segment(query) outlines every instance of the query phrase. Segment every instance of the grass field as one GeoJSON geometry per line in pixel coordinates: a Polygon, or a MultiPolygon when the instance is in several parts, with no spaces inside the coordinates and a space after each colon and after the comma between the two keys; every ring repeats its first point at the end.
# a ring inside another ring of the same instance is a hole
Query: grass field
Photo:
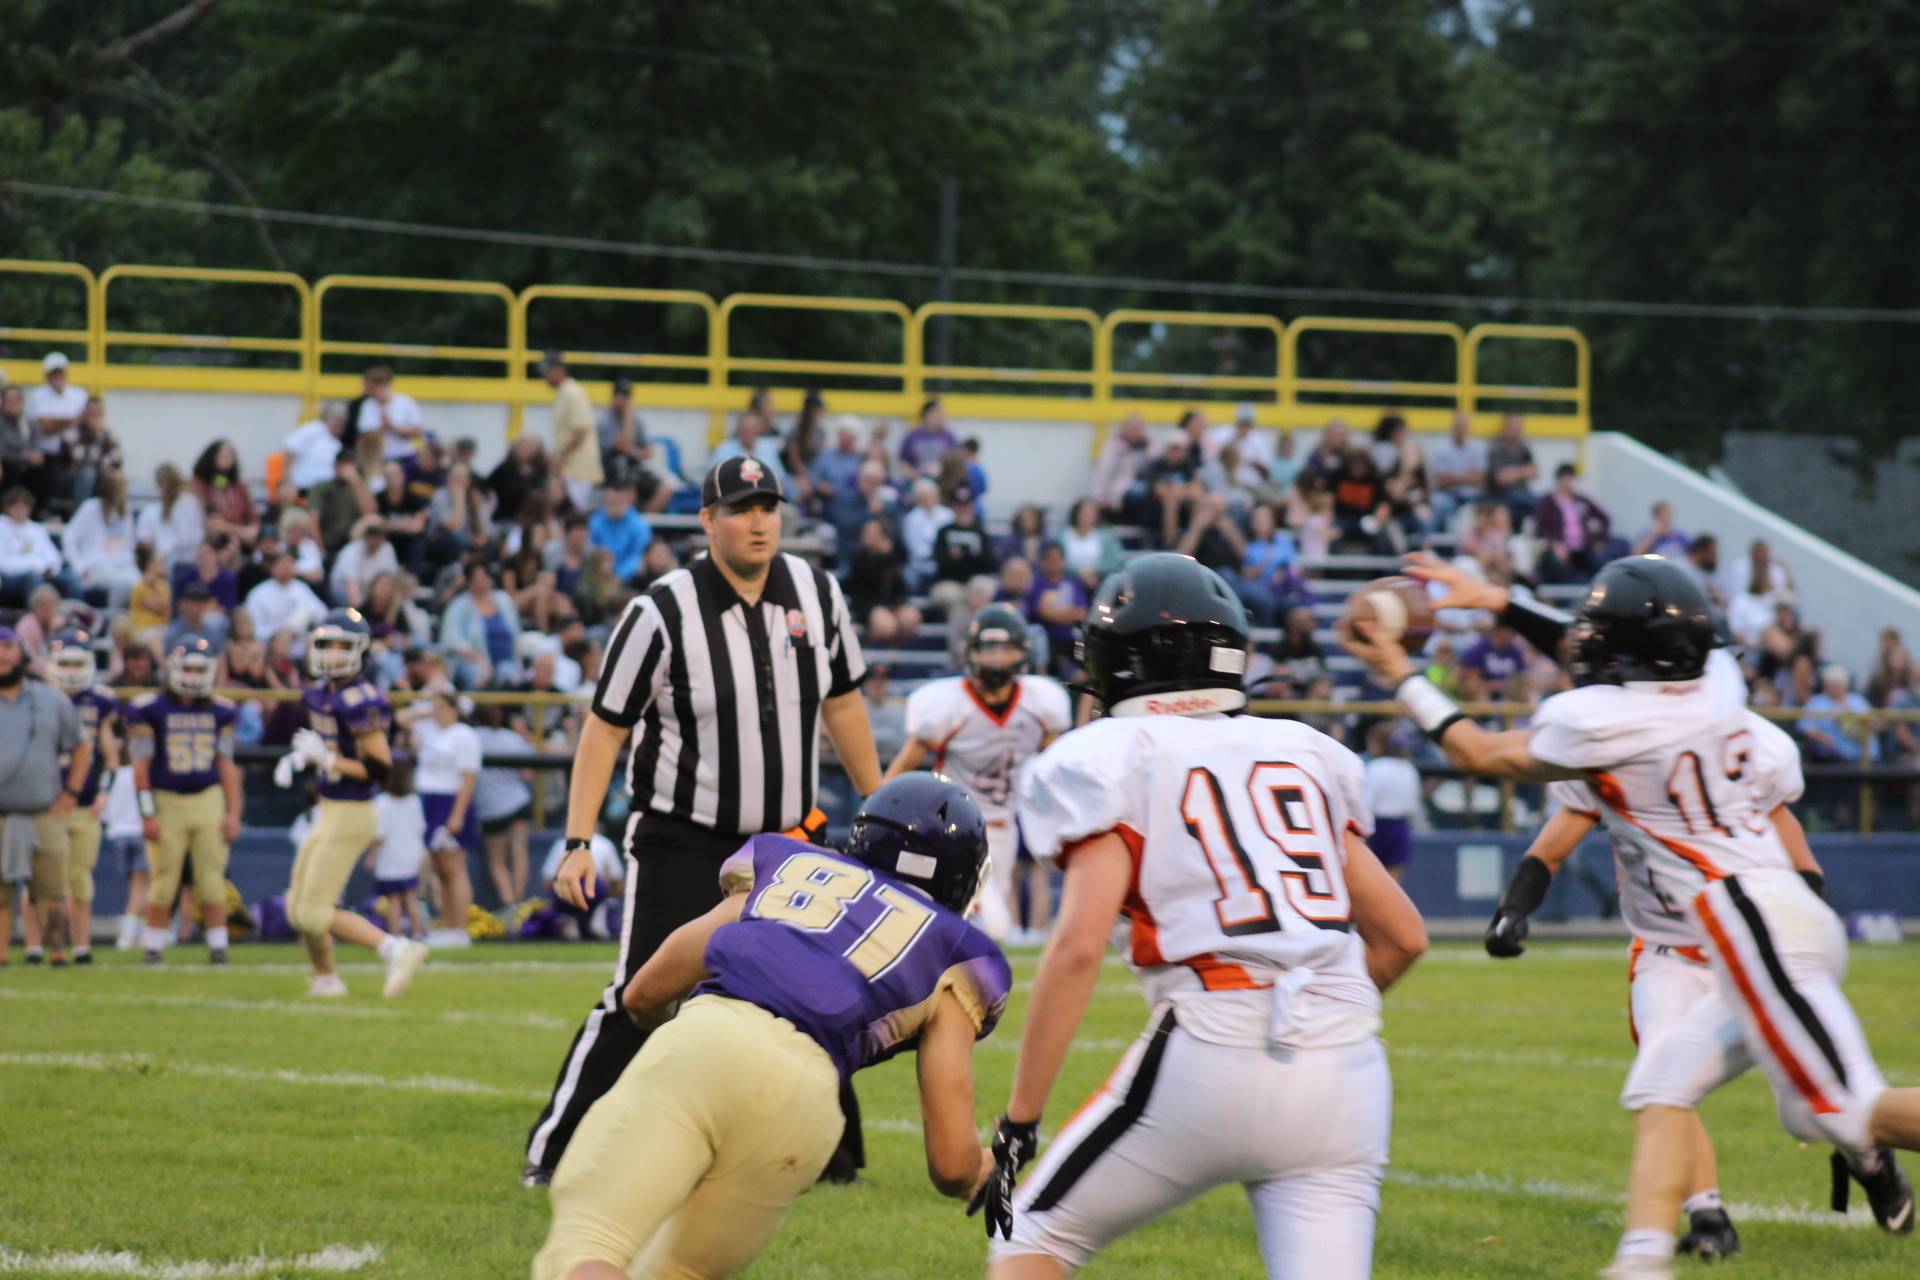
{"type": "MultiPolygon", "coordinates": [[[[522,1277],[546,1230],[545,1196],[517,1186],[520,1144],[578,1016],[604,980],[610,947],[486,947],[430,966],[404,1002],[382,1002],[371,965],[348,968],[349,1000],[308,1003],[294,947],[240,947],[229,970],[209,970],[198,947],[175,951],[167,968],[150,971],[109,953],[94,970],[7,969],[0,978],[0,1275],[469,1277],[522,1277]]],[[[1497,965],[1469,947],[1439,947],[1389,998],[1386,1024],[1396,1086],[1394,1147],[1379,1235],[1376,1276],[1405,1277],[1588,1277],[1608,1258],[1616,1234],[1631,1125],[1614,1101],[1631,1051],[1623,1021],[1624,950],[1614,945],[1537,945],[1519,962],[1497,965]]],[[[865,1184],[810,1193],[751,1275],[786,1280],[980,1276],[985,1251],[979,1227],[925,1183],[910,1060],[861,1075],[871,1163],[865,1184]]],[[[1763,1081],[1751,1074],[1706,1104],[1747,1253],[1734,1267],[1743,1280],[1840,1275],[1856,1280],[1920,1275],[1920,1238],[1891,1239],[1872,1229],[1858,1197],[1848,1220],[1828,1213],[1825,1151],[1801,1149],[1778,1129],[1763,1081]]],[[[1135,1234],[1087,1269],[1092,1277],[1259,1277],[1250,1216],[1237,1189],[1225,1189],[1135,1234]]],[[[1894,1083],[1920,1084],[1920,1017],[1913,999],[1920,960],[1911,947],[1855,950],[1849,989],[1894,1083]]],[[[1145,1018],[1124,969],[1112,963],[1055,1100],[1056,1122],[1098,1083],[1145,1018]]],[[[1013,956],[1020,984],[1006,1025],[978,1051],[982,1126],[1004,1101],[1033,952],[1013,956]]]]}

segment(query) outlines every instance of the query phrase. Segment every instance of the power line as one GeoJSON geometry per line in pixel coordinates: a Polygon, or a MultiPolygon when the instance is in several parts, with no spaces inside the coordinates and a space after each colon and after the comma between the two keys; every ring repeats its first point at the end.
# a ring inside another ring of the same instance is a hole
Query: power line
{"type": "MultiPolygon", "coordinates": [[[[1199,282],[1161,278],[961,267],[953,270],[954,279],[976,283],[1176,295],[1191,298],[1236,298],[1288,302],[1341,302],[1445,310],[1549,312],[1570,315],[1611,315],[1760,322],[1877,323],[1920,324],[1920,309],[1703,304],[1262,285],[1228,282],[1199,282]]],[[[937,281],[938,265],[645,243],[542,233],[461,227],[288,210],[0,179],[0,190],[14,195],[307,226],[321,229],[607,254],[638,259],[666,259],[937,281]]]]}

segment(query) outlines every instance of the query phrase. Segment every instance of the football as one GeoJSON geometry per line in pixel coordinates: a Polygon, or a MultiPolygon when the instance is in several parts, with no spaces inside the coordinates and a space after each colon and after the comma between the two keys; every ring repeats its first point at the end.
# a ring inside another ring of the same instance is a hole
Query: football
{"type": "Polygon", "coordinates": [[[1410,651],[1416,651],[1425,645],[1434,630],[1435,615],[1424,583],[1406,576],[1392,576],[1374,580],[1355,589],[1348,597],[1341,621],[1343,626],[1358,622],[1370,622],[1380,638],[1398,642],[1410,651]]]}

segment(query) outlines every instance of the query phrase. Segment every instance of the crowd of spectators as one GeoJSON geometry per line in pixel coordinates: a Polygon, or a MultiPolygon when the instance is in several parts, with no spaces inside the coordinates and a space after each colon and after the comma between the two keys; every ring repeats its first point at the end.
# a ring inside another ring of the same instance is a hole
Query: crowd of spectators
{"type": "MultiPolygon", "coordinates": [[[[1811,761],[1920,761],[1920,736],[1907,724],[1863,740],[1855,718],[1871,708],[1920,706],[1920,684],[1899,636],[1887,636],[1872,678],[1861,682],[1823,654],[1819,630],[1799,615],[1791,569],[1759,539],[1725,560],[1712,533],[1683,531],[1669,503],[1657,503],[1637,537],[1626,537],[1569,466],[1540,467],[1518,414],[1486,441],[1458,414],[1445,440],[1423,445],[1395,413],[1360,432],[1333,416],[1310,445],[1259,424],[1252,404],[1217,425],[1198,407],[1158,431],[1132,414],[1106,432],[1083,492],[1052,507],[1020,506],[1003,527],[986,519],[990,476],[978,439],[957,436],[936,396],[906,425],[833,414],[817,391],[784,423],[763,390],[751,394],[708,461],[749,455],[780,477],[793,501],[789,538],[833,564],[880,670],[868,691],[883,738],[899,697],[888,655],[929,649],[937,671],[957,666],[967,618],[986,603],[1013,603],[1032,622],[1036,667],[1072,679],[1074,633],[1099,582],[1137,549],[1179,549],[1221,571],[1264,633],[1248,675],[1263,696],[1333,699],[1341,694],[1324,618],[1327,556],[1380,556],[1428,546],[1515,590],[1566,594],[1615,555],[1657,551],[1690,568],[1722,611],[1759,703],[1823,713],[1793,725],[1811,761]]],[[[466,690],[584,691],[596,679],[606,630],[627,600],[691,554],[697,482],[671,436],[650,433],[623,378],[598,410],[555,352],[541,366],[555,397],[551,431],[522,433],[497,465],[479,471],[473,440],[442,438],[387,368],[368,369],[359,394],[291,430],[271,468],[223,439],[130,485],[104,401],[72,383],[64,356],[49,354],[42,386],[0,388],[0,609],[24,611],[18,627],[32,659],[60,625],[83,625],[99,639],[104,678],[118,685],[154,684],[169,648],[197,635],[221,654],[225,685],[276,690],[300,684],[304,630],[331,604],[361,608],[375,634],[368,671],[389,690],[417,690],[443,678],[466,690]]],[[[1531,702],[1565,683],[1553,665],[1485,618],[1448,616],[1427,655],[1435,682],[1464,700],[1531,702]]],[[[556,711],[514,720],[533,740],[564,747],[571,717],[556,711]]],[[[287,727],[254,707],[242,735],[272,743],[287,727]]],[[[1324,715],[1315,723],[1358,742],[1363,726],[1324,715]]]]}

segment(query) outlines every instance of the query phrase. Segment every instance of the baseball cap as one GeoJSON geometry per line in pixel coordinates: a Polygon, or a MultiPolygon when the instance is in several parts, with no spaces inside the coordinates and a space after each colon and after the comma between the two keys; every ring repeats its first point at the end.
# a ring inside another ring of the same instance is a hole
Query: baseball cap
{"type": "Polygon", "coordinates": [[[1257,414],[1256,405],[1251,402],[1240,402],[1236,410],[1236,421],[1255,421],[1257,414]]]}
{"type": "Polygon", "coordinates": [[[702,488],[702,507],[731,504],[759,495],[768,495],[784,501],[785,496],[778,476],[755,458],[743,455],[729,458],[711,468],[705,477],[702,488]]]}
{"type": "Polygon", "coordinates": [[[70,359],[62,353],[56,351],[46,355],[43,360],[43,372],[47,373],[68,368],[70,359]]]}
{"type": "Polygon", "coordinates": [[[545,349],[539,367],[543,372],[547,367],[556,365],[564,367],[566,363],[563,350],[557,348],[545,349]]]}
{"type": "Polygon", "coordinates": [[[0,626],[0,643],[19,645],[19,634],[10,626],[0,626]]]}

